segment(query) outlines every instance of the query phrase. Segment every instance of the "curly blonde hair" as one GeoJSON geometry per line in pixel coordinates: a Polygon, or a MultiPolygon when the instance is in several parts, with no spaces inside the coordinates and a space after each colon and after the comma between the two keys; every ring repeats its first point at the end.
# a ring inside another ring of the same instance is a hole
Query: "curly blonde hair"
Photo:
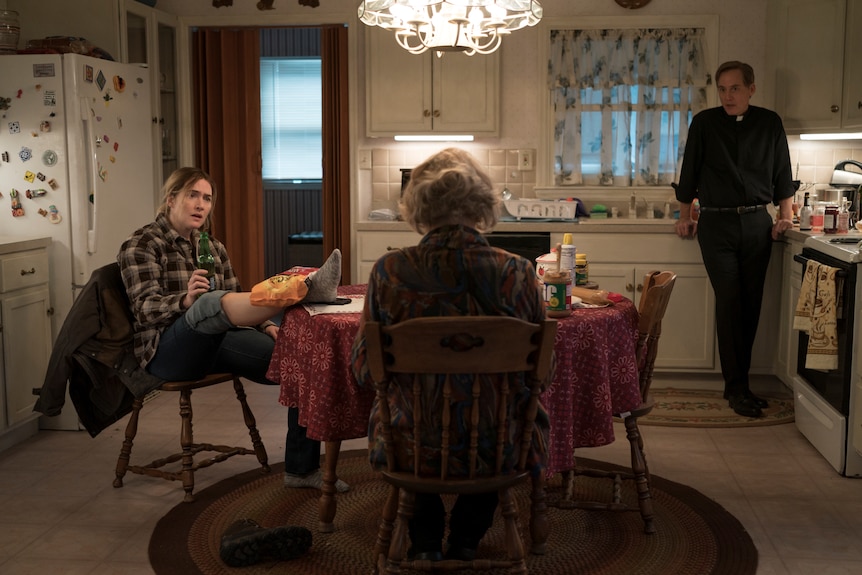
{"type": "Polygon", "coordinates": [[[399,206],[403,218],[418,232],[424,233],[444,225],[455,224],[469,225],[480,231],[489,231],[498,221],[500,197],[494,190],[491,179],[474,157],[464,150],[457,148],[447,148],[430,157],[413,169],[399,206]]]}

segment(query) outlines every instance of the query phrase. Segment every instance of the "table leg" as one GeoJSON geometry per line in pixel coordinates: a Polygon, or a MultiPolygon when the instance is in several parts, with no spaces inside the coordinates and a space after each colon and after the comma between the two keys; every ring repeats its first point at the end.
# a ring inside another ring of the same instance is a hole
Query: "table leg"
{"type": "Polygon", "coordinates": [[[325,441],[324,465],[321,489],[322,493],[319,503],[319,531],[325,533],[332,533],[335,529],[333,521],[336,513],[336,503],[335,496],[337,491],[335,485],[337,478],[336,470],[338,458],[340,453],[341,441],[325,441]]]}
{"type": "Polygon", "coordinates": [[[531,553],[538,555],[544,555],[546,551],[547,541],[549,533],[549,525],[547,515],[547,511],[544,472],[532,477],[531,508],[530,519],[531,553]]]}

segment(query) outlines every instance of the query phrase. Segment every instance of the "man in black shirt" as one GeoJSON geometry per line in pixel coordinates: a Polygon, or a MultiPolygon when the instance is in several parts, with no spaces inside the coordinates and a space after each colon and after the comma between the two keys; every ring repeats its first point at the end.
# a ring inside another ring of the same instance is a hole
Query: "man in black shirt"
{"type": "Polygon", "coordinates": [[[760,417],[767,402],[750,392],[748,376],[752,351],[760,313],[767,268],[773,241],[792,226],[792,200],[795,190],[792,181],[789,150],[781,119],[775,112],[748,104],[755,91],[753,68],[744,62],[730,61],[720,65],[715,75],[721,106],[702,111],[694,117],[690,126],[676,197],[680,203],[680,217],[676,225],[676,233],[683,238],[697,237],[706,269],[715,293],[717,333],[722,372],[725,382],[725,396],[736,413],[748,417],[760,417]],[[700,204],[700,219],[691,218],[691,204],[697,198],[700,204]],[[776,221],[765,208],[771,202],[779,207],[776,221]]]}

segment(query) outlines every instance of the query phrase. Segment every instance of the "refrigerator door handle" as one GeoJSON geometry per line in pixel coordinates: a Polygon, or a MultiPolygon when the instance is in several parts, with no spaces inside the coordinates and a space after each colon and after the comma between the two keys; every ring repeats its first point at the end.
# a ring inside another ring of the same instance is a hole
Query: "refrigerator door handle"
{"type": "Polygon", "coordinates": [[[97,231],[99,195],[96,192],[96,184],[99,170],[96,149],[96,139],[94,127],[90,117],[90,108],[86,97],[80,98],[81,112],[81,118],[84,124],[85,132],[85,153],[90,159],[89,174],[88,183],[92,198],[91,202],[92,206],[89,210],[90,215],[87,228],[87,251],[89,255],[97,254],[97,231]]]}

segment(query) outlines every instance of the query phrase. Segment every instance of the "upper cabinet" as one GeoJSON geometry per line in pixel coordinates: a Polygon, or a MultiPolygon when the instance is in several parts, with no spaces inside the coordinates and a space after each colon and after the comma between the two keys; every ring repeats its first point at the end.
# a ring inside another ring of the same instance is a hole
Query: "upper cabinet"
{"type": "Polygon", "coordinates": [[[776,67],[776,110],[781,115],[787,132],[835,130],[862,127],[862,63],[858,57],[862,41],[855,33],[862,18],[862,3],[857,0],[778,0],[775,4],[776,39],[774,44],[776,67]]]}
{"type": "Polygon", "coordinates": [[[367,45],[366,124],[367,136],[372,137],[427,133],[470,134],[481,136],[499,136],[499,125],[500,57],[498,52],[488,55],[467,56],[461,53],[448,52],[439,58],[433,50],[417,55],[411,54],[398,45],[393,32],[375,28],[366,29],[367,45]]]}
{"type": "Polygon", "coordinates": [[[124,0],[121,15],[123,62],[148,64],[152,75],[153,131],[155,146],[155,181],[161,184],[167,176],[178,167],[178,97],[177,88],[179,84],[177,76],[177,19],[173,16],[131,0],[124,0]]]}

